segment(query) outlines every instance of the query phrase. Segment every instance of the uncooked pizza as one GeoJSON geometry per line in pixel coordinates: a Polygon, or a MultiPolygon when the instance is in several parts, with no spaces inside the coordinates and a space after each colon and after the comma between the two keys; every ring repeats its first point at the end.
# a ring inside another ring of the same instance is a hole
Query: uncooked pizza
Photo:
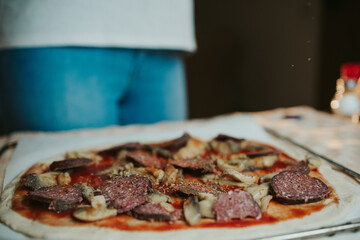
{"type": "Polygon", "coordinates": [[[239,230],[264,226],[270,226],[293,219],[300,219],[321,211],[329,205],[336,205],[339,200],[335,190],[318,170],[320,163],[319,159],[312,157],[301,159],[294,159],[281,150],[266,144],[221,134],[209,140],[201,140],[186,133],[179,138],[162,142],[141,143],[137,142],[130,142],[108,148],[85,151],[68,152],[56,160],[36,164],[13,180],[2,196],[0,215],[3,222],[16,230],[33,237],[65,238],[90,238],[96,236],[96,231],[102,232],[104,238],[111,236],[146,236],[136,234],[150,232],[149,236],[162,238],[184,234],[193,237],[198,233],[208,230],[226,233],[226,229],[239,230]]]}

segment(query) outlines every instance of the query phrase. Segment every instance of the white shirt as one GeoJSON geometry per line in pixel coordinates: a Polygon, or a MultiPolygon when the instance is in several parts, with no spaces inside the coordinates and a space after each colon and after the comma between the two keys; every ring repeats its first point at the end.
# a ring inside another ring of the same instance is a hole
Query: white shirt
{"type": "Polygon", "coordinates": [[[193,5],[192,0],[0,0],[0,48],[38,47],[43,46],[82,46],[115,47],[156,49],[172,49],[190,51],[194,51],[196,47],[194,32],[193,5]]]}

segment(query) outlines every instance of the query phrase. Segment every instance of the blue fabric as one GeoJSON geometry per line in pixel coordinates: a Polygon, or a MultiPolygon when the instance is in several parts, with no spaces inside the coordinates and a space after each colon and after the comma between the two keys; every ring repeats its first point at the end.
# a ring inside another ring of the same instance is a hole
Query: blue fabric
{"type": "Polygon", "coordinates": [[[0,118],[3,133],[18,130],[42,130],[46,131],[63,130],[88,127],[101,127],[115,124],[152,123],[163,120],[182,120],[187,118],[186,88],[183,62],[177,53],[168,51],[140,50],[109,48],[54,47],[40,48],[5,50],[0,51],[0,118]]]}

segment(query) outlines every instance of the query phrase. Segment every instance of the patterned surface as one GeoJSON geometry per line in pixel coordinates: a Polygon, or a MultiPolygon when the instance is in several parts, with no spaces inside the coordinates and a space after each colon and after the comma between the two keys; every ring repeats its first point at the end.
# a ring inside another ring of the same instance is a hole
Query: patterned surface
{"type": "Polygon", "coordinates": [[[283,135],[288,137],[320,154],[325,156],[357,172],[360,172],[360,125],[352,123],[349,119],[338,117],[324,112],[320,112],[308,107],[293,107],[295,108],[279,109],[254,114],[255,117],[261,125],[271,128],[283,135]],[[285,116],[295,116],[301,118],[285,118],[285,116]]]}

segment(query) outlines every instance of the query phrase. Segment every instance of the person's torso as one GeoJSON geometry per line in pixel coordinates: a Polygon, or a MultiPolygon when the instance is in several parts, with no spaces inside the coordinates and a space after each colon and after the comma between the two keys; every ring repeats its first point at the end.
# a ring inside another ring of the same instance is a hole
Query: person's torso
{"type": "Polygon", "coordinates": [[[84,46],[141,48],[160,49],[173,49],[189,51],[193,51],[196,47],[194,32],[193,5],[192,0],[64,0],[25,0],[0,0],[0,48],[34,47],[45,46],[84,46]]]}

